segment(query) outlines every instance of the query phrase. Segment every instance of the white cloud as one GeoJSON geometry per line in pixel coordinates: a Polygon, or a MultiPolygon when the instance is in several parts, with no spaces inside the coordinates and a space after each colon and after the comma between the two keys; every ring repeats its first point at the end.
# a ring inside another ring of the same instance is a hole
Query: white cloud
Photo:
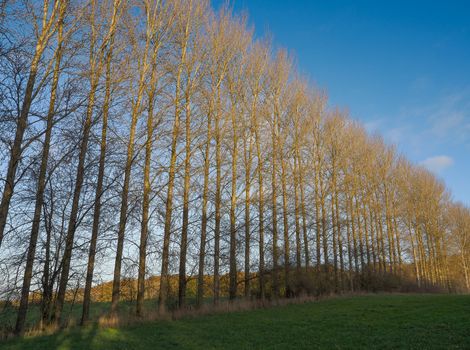
{"type": "Polygon", "coordinates": [[[388,141],[396,144],[402,150],[406,150],[408,155],[412,158],[417,159],[422,159],[430,153],[439,152],[449,152],[448,149],[458,147],[462,149],[470,150],[470,86],[461,91],[447,95],[430,102],[428,104],[402,107],[400,112],[395,117],[389,116],[388,122],[380,126],[383,134],[388,141]]]}
{"type": "Polygon", "coordinates": [[[392,128],[386,131],[384,135],[386,140],[390,141],[393,144],[397,145],[401,145],[402,143],[407,141],[409,136],[407,135],[410,133],[409,126],[407,125],[403,125],[403,126],[392,128]]]}
{"type": "Polygon", "coordinates": [[[470,145],[470,87],[459,92],[447,95],[435,103],[424,108],[417,114],[426,117],[424,128],[422,135],[423,141],[427,144],[431,139],[435,143],[442,143],[450,145],[461,145],[466,146],[470,145]]]}
{"type": "Polygon", "coordinates": [[[366,130],[369,134],[372,134],[379,131],[382,125],[383,121],[383,119],[374,119],[364,123],[364,126],[366,130]]]}
{"type": "Polygon", "coordinates": [[[420,162],[420,164],[429,170],[435,173],[439,173],[448,168],[454,164],[454,160],[450,157],[445,155],[442,155],[438,156],[430,157],[420,162]]]}

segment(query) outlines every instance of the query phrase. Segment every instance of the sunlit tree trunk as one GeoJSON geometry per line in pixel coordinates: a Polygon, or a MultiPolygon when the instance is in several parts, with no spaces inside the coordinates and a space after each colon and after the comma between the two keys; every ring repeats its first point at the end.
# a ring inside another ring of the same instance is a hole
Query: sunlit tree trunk
{"type": "Polygon", "coordinates": [[[114,33],[112,33],[106,58],[106,72],[105,95],[103,105],[100,150],[98,176],[95,194],[94,207],[92,230],[88,259],[86,279],[83,300],[83,304],[81,322],[82,326],[89,319],[89,311],[91,300],[91,294],[95,261],[97,243],[99,231],[101,211],[101,198],[103,194],[103,187],[105,167],[106,166],[105,162],[107,147],[107,135],[109,108],[111,97],[111,62],[113,55],[114,37],[114,33]]]}
{"type": "MultiPolygon", "coordinates": [[[[322,224],[320,216],[320,198],[319,169],[320,167],[317,156],[314,156],[314,192],[315,214],[315,226],[316,230],[315,234],[316,242],[315,240],[316,256],[316,269],[318,274],[320,273],[321,261],[321,244],[320,240],[321,238],[322,224]]],[[[316,149],[315,152],[319,152],[316,149]]]]}
{"type": "Polygon", "coordinates": [[[153,50],[151,63],[150,82],[147,97],[148,101],[147,114],[147,132],[145,146],[145,157],[143,183],[142,215],[140,241],[139,248],[139,263],[138,270],[137,293],[136,313],[139,317],[143,315],[143,305],[145,297],[145,285],[146,263],[147,251],[149,214],[150,206],[150,195],[151,191],[150,178],[151,162],[154,139],[154,130],[156,122],[155,120],[154,105],[155,96],[157,84],[157,56],[158,50],[153,50]]]}
{"type": "Polygon", "coordinates": [[[198,306],[202,305],[204,294],[204,272],[206,249],[207,223],[207,209],[209,189],[210,152],[210,147],[212,135],[212,109],[210,104],[209,106],[209,110],[207,114],[207,130],[205,143],[204,162],[204,173],[202,201],[201,233],[199,254],[198,275],[196,302],[198,306]]]}
{"type": "Polygon", "coordinates": [[[250,294],[250,263],[251,229],[250,221],[251,215],[250,216],[251,196],[251,175],[252,153],[253,144],[252,140],[251,131],[249,131],[249,135],[247,136],[248,140],[244,140],[245,169],[245,244],[244,267],[244,294],[245,298],[248,298],[250,294]]]}
{"type": "Polygon", "coordinates": [[[264,191],[263,168],[264,164],[263,159],[261,148],[261,144],[259,132],[259,126],[256,114],[253,117],[255,139],[257,160],[258,165],[257,169],[258,181],[258,199],[259,225],[258,229],[259,233],[259,288],[260,298],[264,300],[265,294],[265,278],[264,274],[265,266],[264,239],[264,191]]]}
{"type": "Polygon", "coordinates": [[[337,185],[337,179],[335,175],[333,183],[333,189],[335,206],[336,224],[337,230],[339,258],[340,266],[340,284],[341,288],[344,288],[343,282],[344,274],[344,267],[343,244],[343,239],[341,230],[342,228],[340,217],[339,198],[338,200],[339,195],[337,185]]]}
{"type": "MultiPolygon", "coordinates": [[[[148,52],[154,38],[157,14],[159,10],[158,2],[154,8],[149,1],[145,1],[146,21],[146,28],[145,45],[142,57],[138,63],[139,75],[139,79],[137,85],[137,91],[132,101],[131,119],[124,172],[124,181],[121,194],[121,202],[118,229],[116,253],[114,267],[111,306],[111,313],[116,313],[120,298],[122,257],[123,253],[125,234],[128,212],[128,200],[131,172],[134,158],[135,138],[137,124],[140,114],[141,106],[145,88],[145,81],[149,66],[148,57],[148,52]]],[[[153,42],[152,48],[154,52],[158,44],[157,42],[153,42]]]]}
{"type": "Polygon", "coordinates": [[[353,246],[351,230],[353,225],[352,226],[353,221],[350,217],[351,211],[349,195],[347,195],[346,200],[346,230],[347,236],[346,234],[347,242],[348,264],[348,274],[350,285],[349,287],[351,291],[354,291],[353,269],[358,270],[354,268],[357,266],[357,261],[355,260],[353,265],[353,256],[356,257],[353,251],[353,246]]]}
{"type": "Polygon", "coordinates": [[[118,13],[120,5],[120,0],[115,0],[113,4],[113,11],[112,16],[107,33],[98,49],[97,53],[94,52],[98,34],[95,21],[95,11],[96,3],[92,0],[91,7],[92,13],[90,19],[91,30],[90,57],[89,61],[90,67],[90,90],[88,94],[88,102],[79,152],[77,170],[71,210],[68,225],[63,259],[62,260],[62,269],[55,307],[54,318],[56,322],[60,322],[62,310],[63,308],[68,280],[75,233],[76,229],[79,206],[80,196],[84,178],[85,166],[85,162],[92,124],[92,118],[96,92],[104,63],[104,57],[105,49],[111,39],[111,35],[115,32],[117,25],[118,13]]]}
{"type": "Polygon", "coordinates": [[[300,271],[301,267],[301,246],[300,229],[301,231],[300,224],[300,215],[299,192],[299,170],[298,159],[296,155],[294,155],[294,169],[293,173],[294,187],[294,194],[295,206],[294,210],[295,220],[295,229],[296,251],[296,268],[297,276],[300,271]]]}
{"type": "Polygon", "coordinates": [[[55,63],[52,81],[50,98],[46,124],[46,130],[41,158],[41,162],[36,192],[35,207],[28,249],[21,293],[20,304],[18,310],[15,330],[15,334],[19,335],[23,333],[28,307],[29,295],[37,242],[39,233],[46,181],[47,169],[54,118],[55,114],[57,91],[61,66],[63,40],[63,27],[66,8],[65,0],[61,5],[58,21],[58,30],[57,47],[55,53],[55,63]]]}
{"type": "MultiPolygon", "coordinates": [[[[170,161],[168,186],[166,202],[165,219],[162,259],[161,277],[161,281],[159,293],[159,311],[161,312],[165,311],[167,295],[169,286],[168,276],[169,258],[169,249],[171,229],[171,224],[173,208],[173,197],[176,168],[177,144],[180,126],[180,95],[181,73],[181,67],[176,78],[175,103],[175,115],[172,134],[172,139],[170,161]]],[[[185,48],[181,53],[184,60],[185,48]]]]}
{"type": "Polygon", "coordinates": [[[281,167],[281,184],[282,194],[283,216],[284,254],[284,269],[285,291],[285,296],[289,298],[291,294],[290,285],[290,243],[289,234],[288,213],[287,190],[286,170],[286,166],[284,156],[284,148],[283,135],[281,135],[281,131],[279,131],[280,138],[279,145],[279,151],[281,167]]]}
{"type": "Polygon", "coordinates": [[[63,20],[63,16],[58,20],[62,1],[54,0],[52,3],[48,0],[44,0],[41,26],[36,43],[35,50],[30,65],[28,78],[18,119],[16,125],[16,133],[10,153],[10,157],[7,168],[7,173],[5,179],[5,183],[0,204],[0,247],[1,247],[5,231],[10,204],[11,199],[13,195],[16,178],[16,171],[21,159],[23,138],[27,127],[29,113],[33,99],[34,90],[38,73],[40,62],[43,54],[46,49],[50,39],[56,31],[59,23],[63,20]]]}
{"type": "Polygon", "coordinates": [[[203,44],[194,38],[192,45],[189,51],[193,51],[192,56],[186,59],[186,52],[183,58],[183,51],[187,51],[189,43],[191,31],[199,29],[193,27],[193,17],[199,17],[205,9],[201,1],[197,4],[193,13],[193,1],[191,0],[187,5],[185,23],[183,20],[184,27],[182,39],[182,56],[181,64],[185,66],[186,72],[186,86],[184,90],[184,95],[185,103],[184,107],[185,115],[185,147],[184,172],[183,195],[183,213],[181,234],[180,251],[179,276],[178,287],[178,298],[180,307],[184,306],[186,295],[186,260],[188,245],[189,211],[190,179],[191,181],[191,159],[192,155],[191,144],[192,140],[191,125],[192,118],[191,111],[191,102],[195,82],[191,74],[197,75],[201,63],[197,61],[201,58],[195,52],[198,46],[203,44]]]}
{"type": "Polygon", "coordinates": [[[272,276],[272,283],[273,293],[275,297],[279,296],[278,258],[278,235],[277,212],[277,180],[276,182],[277,174],[277,115],[277,111],[275,111],[272,122],[272,162],[271,186],[272,188],[272,255],[273,259],[272,276]]]}
{"type": "MultiPolygon", "coordinates": [[[[231,179],[231,194],[230,217],[230,242],[229,265],[229,277],[230,281],[229,286],[229,297],[231,301],[236,298],[237,290],[237,277],[236,254],[237,237],[236,222],[237,185],[237,171],[238,149],[238,132],[237,121],[235,115],[235,109],[234,102],[232,100],[231,117],[233,137],[232,142],[232,162],[231,166],[232,170],[231,179]]],[[[249,207],[249,193],[248,191],[245,201],[245,208],[249,207]]],[[[245,255],[247,252],[247,248],[249,252],[249,233],[245,238],[248,239],[247,247],[245,246],[245,255]]],[[[248,177],[246,187],[249,191],[250,182],[248,177]]],[[[245,282],[248,277],[245,275],[245,282]]]]}
{"type": "Polygon", "coordinates": [[[309,244],[308,239],[307,222],[307,218],[305,202],[304,183],[303,172],[303,168],[302,159],[297,151],[297,156],[299,168],[299,176],[300,198],[301,203],[302,221],[302,229],[304,248],[305,268],[307,272],[308,270],[310,262],[309,244]]]}
{"type": "MultiPolygon", "coordinates": [[[[334,288],[335,292],[338,292],[339,288],[338,263],[338,254],[337,249],[338,251],[337,242],[338,236],[336,216],[336,210],[334,198],[334,192],[332,192],[331,203],[332,231],[333,260],[334,278],[334,288]]],[[[333,178],[336,175],[332,175],[333,178]]],[[[334,169],[333,172],[335,171],[334,169]]],[[[332,182],[333,184],[333,179],[332,182]]]]}
{"type": "MultiPolygon", "coordinates": [[[[179,64],[177,69],[175,85],[174,106],[174,120],[172,134],[170,161],[167,195],[165,206],[165,221],[163,242],[162,261],[159,295],[159,299],[158,303],[160,312],[165,311],[169,284],[168,278],[169,260],[169,249],[171,230],[171,226],[173,210],[173,197],[176,168],[177,146],[178,138],[180,130],[180,118],[181,110],[180,106],[183,65],[186,60],[186,55],[190,31],[190,14],[193,1],[189,1],[189,12],[184,25],[184,31],[181,42],[181,50],[179,64]]],[[[178,300],[181,307],[184,303],[185,295],[185,289],[186,273],[185,269],[180,272],[180,278],[185,280],[179,280],[178,300]],[[181,277],[181,272],[185,275],[181,277]]],[[[183,254],[181,261],[181,267],[186,265],[187,238],[183,236],[181,241],[183,254]]]]}
{"type": "Polygon", "coordinates": [[[214,304],[218,304],[220,296],[220,235],[221,213],[221,168],[222,164],[221,151],[222,133],[220,124],[221,122],[221,111],[220,113],[221,106],[220,85],[219,85],[216,102],[216,110],[214,122],[215,150],[216,183],[215,196],[215,216],[214,239],[214,263],[213,290],[214,298],[213,300],[214,304]]]}

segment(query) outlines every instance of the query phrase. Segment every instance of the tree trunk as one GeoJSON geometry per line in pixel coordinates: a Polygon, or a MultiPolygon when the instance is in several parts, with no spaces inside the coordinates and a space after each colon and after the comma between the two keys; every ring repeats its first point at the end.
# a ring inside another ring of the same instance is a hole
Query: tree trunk
{"type": "Polygon", "coordinates": [[[252,148],[251,131],[249,135],[248,146],[248,151],[246,148],[246,140],[244,141],[245,147],[244,151],[245,157],[245,224],[245,245],[244,268],[244,294],[245,298],[249,298],[250,294],[250,264],[251,228],[250,221],[251,217],[250,213],[251,197],[251,176],[252,154],[252,148]]]}
{"type": "Polygon", "coordinates": [[[159,311],[164,313],[166,310],[166,303],[169,285],[168,277],[169,278],[168,272],[169,264],[169,249],[171,230],[171,224],[173,208],[173,198],[175,175],[176,170],[177,142],[180,124],[180,114],[179,103],[181,67],[178,73],[175,94],[175,117],[173,126],[169,173],[168,188],[166,201],[165,220],[162,258],[161,278],[158,303],[159,311]]]}
{"type": "Polygon", "coordinates": [[[258,166],[258,200],[259,222],[259,288],[260,298],[263,299],[265,298],[265,288],[264,271],[265,267],[264,248],[264,197],[263,174],[263,161],[260,142],[258,129],[259,127],[255,116],[253,117],[254,125],[255,139],[257,156],[258,166]]]}
{"type": "Polygon", "coordinates": [[[18,310],[15,330],[15,334],[19,335],[23,334],[28,306],[28,302],[37,242],[39,232],[42,208],[46,183],[47,166],[49,157],[50,143],[52,135],[53,120],[55,115],[55,105],[59,78],[62,53],[63,35],[63,19],[65,15],[66,4],[64,3],[61,7],[58,29],[58,42],[55,54],[55,64],[52,82],[48,113],[47,115],[46,130],[39,174],[36,192],[35,206],[26,263],[21,293],[20,304],[18,310]]]}
{"type": "MultiPolygon", "coordinates": [[[[127,145],[126,160],[124,171],[124,181],[121,194],[121,203],[118,228],[116,253],[113,276],[112,297],[110,311],[112,314],[116,313],[120,299],[121,277],[121,271],[125,234],[128,212],[128,198],[131,172],[134,158],[135,138],[137,124],[140,114],[140,110],[145,87],[145,83],[148,67],[148,52],[152,39],[152,28],[155,25],[150,18],[146,24],[147,28],[146,42],[142,59],[139,69],[139,79],[137,93],[132,103],[130,132],[129,133],[129,140],[127,145]]],[[[153,57],[156,57],[156,52],[158,47],[158,42],[153,42],[153,57]]],[[[158,11],[158,5],[153,10],[158,11]]]]}
{"type": "Polygon", "coordinates": [[[89,311],[91,300],[91,293],[95,260],[97,241],[99,230],[101,207],[101,198],[103,194],[103,183],[104,179],[105,163],[107,144],[107,128],[109,111],[109,107],[111,95],[111,64],[113,47],[114,41],[112,36],[106,59],[106,79],[105,96],[103,105],[103,109],[99,165],[97,184],[95,195],[94,209],[91,240],[88,259],[86,280],[85,284],[81,322],[82,325],[89,319],[89,311]]]}
{"type": "Polygon", "coordinates": [[[156,85],[155,76],[156,72],[156,57],[154,56],[152,60],[151,81],[150,90],[148,96],[147,134],[145,146],[144,180],[143,189],[142,210],[141,233],[140,237],[139,254],[138,280],[137,283],[137,297],[136,312],[137,316],[143,316],[143,305],[145,297],[145,281],[146,263],[148,236],[148,228],[150,204],[150,194],[151,190],[150,181],[150,172],[153,143],[154,127],[155,123],[154,116],[154,104],[156,85]]]}
{"type": "Polygon", "coordinates": [[[190,182],[191,160],[191,116],[190,93],[191,85],[189,75],[187,81],[188,86],[186,90],[185,99],[185,109],[186,113],[185,124],[185,141],[184,182],[183,205],[183,217],[181,239],[180,255],[179,278],[179,287],[178,298],[180,307],[182,307],[185,299],[186,281],[186,262],[187,240],[189,221],[189,200],[190,182]]]}
{"type": "MultiPolygon", "coordinates": [[[[8,164],[4,188],[2,195],[2,199],[0,203],[0,247],[1,247],[5,231],[10,202],[13,195],[16,178],[16,171],[21,159],[23,138],[26,130],[29,113],[33,99],[33,94],[40,61],[43,53],[51,37],[54,33],[58,24],[63,20],[56,21],[57,12],[59,8],[60,1],[55,1],[52,9],[49,9],[49,1],[44,1],[44,16],[42,20],[42,27],[35,47],[35,51],[31,63],[27,82],[19,117],[17,121],[15,137],[10,153],[10,158],[8,164]],[[49,18],[46,17],[49,13],[49,18]]],[[[64,1],[61,8],[65,6],[66,2],[64,1]]]]}
{"type": "Polygon", "coordinates": [[[281,156],[281,185],[282,191],[283,213],[283,223],[284,245],[284,260],[285,294],[286,298],[291,296],[290,281],[290,246],[288,224],[288,211],[287,194],[286,167],[284,158],[283,153],[283,142],[280,142],[280,147],[279,151],[281,156]]]}
{"type": "Polygon", "coordinates": [[[305,203],[304,184],[303,173],[302,160],[300,156],[300,152],[297,151],[297,156],[299,168],[299,175],[300,197],[301,202],[302,222],[302,230],[304,246],[305,264],[305,268],[307,272],[309,267],[310,262],[310,258],[308,240],[307,221],[305,203]]]}
{"type": "MultiPolygon", "coordinates": [[[[236,298],[237,290],[237,277],[236,254],[237,237],[236,222],[237,182],[237,170],[238,148],[238,131],[234,108],[232,106],[231,116],[233,133],[232,166],[231,191],[230,223],[230,243],[229,266],[229,299],[232,300],[236,298]]],[[[249,198],[244,199],[249,203],[249,198]]],[[[245,276],[245,282],[247,277],[245,276]]]]}
{"type": "Polygon", "coordinates": [[[196,301],[198,308],[202,305],[204,294],[204,276],[205,256],[207,228],[207,209],[209,186],[210,155],[210,146],[212,134],[211,128],[212,120],[212,110],[210,105],[209,107],[209,111],[207,115],[207,130],[205,148],[204,173],[204,178],[202,202],[201,234],[199,254],[198,275],[198,283],[196,301]]]}
{"type": "Polygon", "coordinates": [[[214,241],[214,290],[214,304],[218,304],[220,296],[220,275],[219,271],[220,261],[220,234],[221,212],[221,142],[220,119],[220,87],[217,93],[217,106],[215,120],[215,130],[216,156],[216,182],[215,205],[215,218],[214,241]]]}
{"type": "Polygon", "coordinates": [[[294,194],[295,206],[294,210],[295,220],[295,228],[296,250],[296,268],[297,276],[300,271],[301,267],[301,250],[300,227],[300,219],[299,196],[299,170],[298,159],[295,151],[294,158],[294,172],[293,176],[294,184],[294,194]]]}
{"type": "Polygon", "coordinates": [[[272,282],[273,294],[276,299],[279,295],[279,290],[278,267],[278,238],[277,215],[277,184],[276,182],[277,164],[276,160],[277,156],[277,112],[274,113],[272,132],[272,198],[272,232],[273,236],[272,243],[273,258],[272,277],[272,282]]]}

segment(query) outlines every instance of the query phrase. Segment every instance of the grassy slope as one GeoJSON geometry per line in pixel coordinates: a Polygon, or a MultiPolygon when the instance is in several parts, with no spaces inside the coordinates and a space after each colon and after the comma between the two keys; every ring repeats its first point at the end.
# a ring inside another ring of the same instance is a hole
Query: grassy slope
{"type": "Polygon", "coordinates": [[[99,329],[92,327],[67,331],[56,335],[14,340],[0,345],[0,349],[185,349],[312,349],[316,348],[335,349],[369,349],[373,348],[384,349],[410,348],[419,349],[470,349],[470,296],[440,295],[379,295],[336,299],[312,303],[244,312],[206,316],[170,322],[153,322],[120,329],[99,329]]]}

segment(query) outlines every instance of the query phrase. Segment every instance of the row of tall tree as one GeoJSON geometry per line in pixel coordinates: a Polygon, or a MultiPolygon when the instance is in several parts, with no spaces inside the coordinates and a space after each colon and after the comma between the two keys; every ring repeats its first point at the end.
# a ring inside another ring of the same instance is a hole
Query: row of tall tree
{"type": "Polygon", "coordinates": [[[371,136],[345,112],[327,105],[326,95],[301,78],[286,50],[273,50],[268,41],[255,39],[244,17],[233,15],[227,6],[215,12],[206,0],[44,0],[4,1],[0,3],[0,138],[1,172],[0,237],[1,299],[18,305],[15,333],[23,333],[32,291],[40,294],[41,323],[61,322],[67,301],[79,292],[83,307],[81,323],[89,321],[94,285],[111,280],[110,313],[118,312],[124,281],[136,281],[136,314],[145,315],[145,299],[157,296],[159,312],[164,312],[174,300],[178,308],[194,302],[199,306],[209,297],[217,304],[221,297],[269,298],[288,297],[304,293],[324,293],[399,287],[409,280],[421,288],[470,289],[470,210],[454,201],[443,183],[428,171],[410,163],[377,135],[371,136]],[[153,295],[148,279],[158,275],[158,291],[153,295]],[[188,296],[189,282],[197,286],[188,296]],[[228,278],[228,289],[220,281],[228,278]]]}

